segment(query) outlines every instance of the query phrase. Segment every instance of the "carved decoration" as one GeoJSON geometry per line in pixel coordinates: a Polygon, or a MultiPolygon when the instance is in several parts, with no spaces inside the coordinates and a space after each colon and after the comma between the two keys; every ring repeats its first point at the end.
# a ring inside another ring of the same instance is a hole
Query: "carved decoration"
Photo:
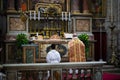
{"type": "Polygon", "coordinates": [[[40,11],[42,13],[54,14],[55,13],[61,13],[62,11],[62,6],[59,4],[52,4],[42,3],[38,3],[35,5],[35,9],[37,12],[40,11]]]}

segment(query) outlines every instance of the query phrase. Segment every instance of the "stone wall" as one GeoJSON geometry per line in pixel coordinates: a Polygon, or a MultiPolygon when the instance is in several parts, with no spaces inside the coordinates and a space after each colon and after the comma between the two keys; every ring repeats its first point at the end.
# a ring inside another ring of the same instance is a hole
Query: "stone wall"
{"type": "MultiPolygon", "coordinates": [[[[116,54],[120,54],[118,53],[118,49],[120,49],[119,47],[120,47],[120,35],[117,34],[120,34],[120,21],[119,23],[120,19],[120,5],[119,7],[120,3],[120,0],[113,0],[113,10],[114,22],[115,20],[114,25],[116,26],[113,33],[114,37],[114,42],[115,50],[116,54]],[[118,38],[119,40],[117,40],[118,38]]],[[[109,60],[111,56],[112,52],[111,47],[111,31],[109,27],[111,26],[111,23],[109,18],[111,14],[111,8],[110,10],[111,6],[111,0],[107,0],[107,14],[105,26],[108,37],[107,35],[107,60],[109,60]]]]}

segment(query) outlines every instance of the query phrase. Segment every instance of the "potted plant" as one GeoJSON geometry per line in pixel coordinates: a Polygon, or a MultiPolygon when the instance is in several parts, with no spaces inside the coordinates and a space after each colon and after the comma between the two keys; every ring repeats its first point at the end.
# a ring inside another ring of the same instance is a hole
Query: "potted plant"
{"type": "Polygon", "coordinates": [[[17,60],[21,60],[22,58],[22,45],[24,44],[28,44],[29,40],[28,42],[27,35],[23,33],[21,33],[17,35],[16,38],[17,51],[17,52],[16,56],[17,60]]]}
{"type": "Polygon", "coordinates": [[[89,52],[89,36],[85,33],[78,35],[78,38],[84,43],[85,47],[86,58],[87,56],[88,58],[89,52]]]}

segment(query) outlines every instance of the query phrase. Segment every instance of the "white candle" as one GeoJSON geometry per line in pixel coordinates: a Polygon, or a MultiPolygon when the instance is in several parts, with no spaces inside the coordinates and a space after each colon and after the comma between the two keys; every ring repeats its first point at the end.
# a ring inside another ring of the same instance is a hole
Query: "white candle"
{"type": "Polygon", "coordinates": [[[40,11],[38,11],[38,20],[40,20],[40,11]]]}
{"type": "Polygon", "coordinates": [[[38,32],[37,31],[36,36],[38,36],[38,32]]]}
{"type": "Polygon", "coordinates": [[[65,19],[67,22],[67,12],[65,12],[65,19]]]}
{"type": "Polygon", "coordinates": [[[69,11],[69,22],[71,19],[71,15],[69,11]]]}
{"type": "Polygon", "coordinates": [[[30,10],[30,21],[32,18],[32,14],[30,10]]]}
{"type": "Polygon", "coordinates": [[[36,12],[34,10],[34,20],[36,20],[36,12]]]}

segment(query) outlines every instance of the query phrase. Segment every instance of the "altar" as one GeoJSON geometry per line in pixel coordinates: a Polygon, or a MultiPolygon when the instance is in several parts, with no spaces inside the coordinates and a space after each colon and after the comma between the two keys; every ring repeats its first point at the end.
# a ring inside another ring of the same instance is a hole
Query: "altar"
{"type": "MultiPolygon", "coordinates": [[[[56,50],[60,53],[62,60],[62,62],[69,62],[68,57],[68,42],[72,39],[45,39],[41,40],[34,40],[32,44],[26,44],[22,45],[23,51],[23,55],[22,60],[23,58],[23,63],[41,63],[46,62],[45,58],[46,59],[47,52],[50,50],[50,46],[51,44],[55,44],[57,45],[57,49],[56,50]]],[[[90,46],[89,49],[90,47],[89,56],[86,56],[88,62],[89,61],[94,61],[94,42],[96,41],[88,41],[90,42],[90,46]]]]}
{"type": "Polygon", "coordinates": [[[45,62],[47,61],[45,60],[46,58],[47,53],[50,49],[50,45],[54,43],[55,44],[57,45],[57,50],[60,54],[62,58],[62,62],[68,62],[68,44],[69,40],[65,39],[59,39],[61,40],[57,39],[59,40],[52,39],[54,40],[50,39],[46,39],[42,40],[35,40],[34,39],[33,44],[28,44],[22,45],[23,49],[23,62],[25,63],[29,62],[27,63],[31,62],[29,63],[33,62],[36,63],[40,62],[38,63],[45,62]],[[29,55],[27,57],[27,53],[28,54],[30,54],[30,52],[33,57],[29,58],[29,61],[28,59],[29,55]]]}

